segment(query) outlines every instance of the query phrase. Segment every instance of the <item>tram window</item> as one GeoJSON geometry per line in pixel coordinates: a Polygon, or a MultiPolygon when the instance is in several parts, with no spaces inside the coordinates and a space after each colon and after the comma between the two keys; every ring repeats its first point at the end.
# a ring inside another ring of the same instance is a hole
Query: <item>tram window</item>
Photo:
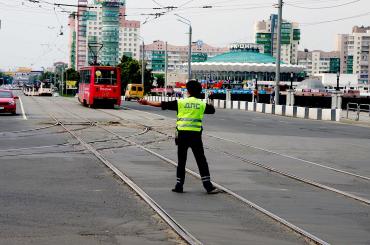
{"type": "Polygon", "coordinates": [[[138,87],[138,91],[140,92],[144,90],[143,89],[142,87],[138,87]]]}
{"type": "Polygon", "coordinates": [[[116,85],[117,83],[117,75],[115,70],[97,70],[95,74],[95,84],[104,85],[116,85]]]}
{"type": "Polygon", "coordinates": [[[86,70],[88,71],[85,71],[85,77],[84,81],[86,84],[90,84],[91,80],[90,73],[91,75],[90,70],[86,70]]]}
{"type": "Polygon", "coordinates": [[[80,84],[84,83],[84,71],[80,71],[80,82],[79,80],[80,84]]]}
{"type": "Polygon", "coordinates": [[[86,70],[82,71],[80,73],[80,83],[85,84],[89,84],[90,82],[90,71],[86,70]]]}
{"type": "Polygon", "coordinates": [[[43,88],[51,88],[51,83],[45,82],[47,83],[44,83],[42,84],[43,88]]]}

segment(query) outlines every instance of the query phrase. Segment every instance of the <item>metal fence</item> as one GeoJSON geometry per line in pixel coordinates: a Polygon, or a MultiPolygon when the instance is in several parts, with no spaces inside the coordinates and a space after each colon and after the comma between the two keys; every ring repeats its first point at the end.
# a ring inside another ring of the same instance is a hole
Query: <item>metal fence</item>
{"type": "Polygon", "coordinates": [[[347,103],[347,115],[346,117],[348,120],[349,116],[349,111],[353,111],[356,112],[356,116],[355,120],[358,121],[360,120],[360,116],[361,112],[365,112],[368,113],[369,118],[370,116],[370,104],[365,104],[351,103],[347,103]]]}
{"type": "Polygon", "coordinates": [[[349,111],[351,110],[355,112],[356,112],[356,116],[355,120],[358,121],[359,121],[360,115],[360,108],[359,104],[355,103],[347,103],[347,115],[346,117],[348,120],[349,116],[349,111]]]}

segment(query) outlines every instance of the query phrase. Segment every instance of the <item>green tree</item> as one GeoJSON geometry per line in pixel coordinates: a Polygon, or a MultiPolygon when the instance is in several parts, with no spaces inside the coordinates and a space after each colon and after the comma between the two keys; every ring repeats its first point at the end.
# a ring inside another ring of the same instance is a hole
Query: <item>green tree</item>
{"type": "Polygon", "coordinates": [[[0,85],[7,84],[11,84],[13,81],[13,77],[7,75],[0,71],[0,85]]]}
{"type": "Polygon", "coordinates": [[[55,76],[56,75],[52,72],[47,71],[47,72],[42,73],[38,78],[38,80],[42,81],[47,80],[53,81],[53,80],[55,76]]]}
{"type": "MultiPolygon", "coordinates": [[[[123,94],[127,86],[127,84],[140,84],[141,82],[141,62],[138,61],[130,57],[123,55],[118,65],[121,69],[122,91],[123,94]]],[[[145,83],[144,86],[145,92],[149,92],[152,87],[152,84],[154,79],[152,74],[150,70],[145,69],[144,75],[144,79],[145,83]]]]}
{"type": "Polygon", "coordinates": [[[79,73],[74,69],[72,68],[70,68],[65,71],[64,76],[65,81],[69,80],[70,81],[79,81],[80,77],[79,73]]]}
{"type": "Polygon", "coordinates": [[[155,76],[157,84],[157,87],[160,88],[164,88],[165,84],[165,81],[164,74],[156,74],[155,76]]]}

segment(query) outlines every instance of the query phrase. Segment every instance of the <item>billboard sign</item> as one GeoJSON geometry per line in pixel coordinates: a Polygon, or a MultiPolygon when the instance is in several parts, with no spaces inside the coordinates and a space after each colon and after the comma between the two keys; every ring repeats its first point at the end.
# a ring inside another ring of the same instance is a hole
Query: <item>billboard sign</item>
{"type": "Polygon", "coordinates": [[[251,43],[234,43],[230,45],[229,44],[229,49],[233,51],[253,51],[263,53],[264,51],[264,46],[259,44],[251,43]]]}

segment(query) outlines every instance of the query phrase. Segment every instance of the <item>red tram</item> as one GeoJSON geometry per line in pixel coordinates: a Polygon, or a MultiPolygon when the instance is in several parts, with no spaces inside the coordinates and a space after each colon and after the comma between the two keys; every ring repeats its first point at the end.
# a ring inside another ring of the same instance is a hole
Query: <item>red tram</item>
{"type": "Polygon", "coordinates": [[[79,87],[78,100],[85,106],[93,107],[98,105],[101,106],[107,106],[114,107],[114,105],[121,106],[121,72],[120,68],[108,66],[88,66],[80,69],[80,80],[79,87]]]}

